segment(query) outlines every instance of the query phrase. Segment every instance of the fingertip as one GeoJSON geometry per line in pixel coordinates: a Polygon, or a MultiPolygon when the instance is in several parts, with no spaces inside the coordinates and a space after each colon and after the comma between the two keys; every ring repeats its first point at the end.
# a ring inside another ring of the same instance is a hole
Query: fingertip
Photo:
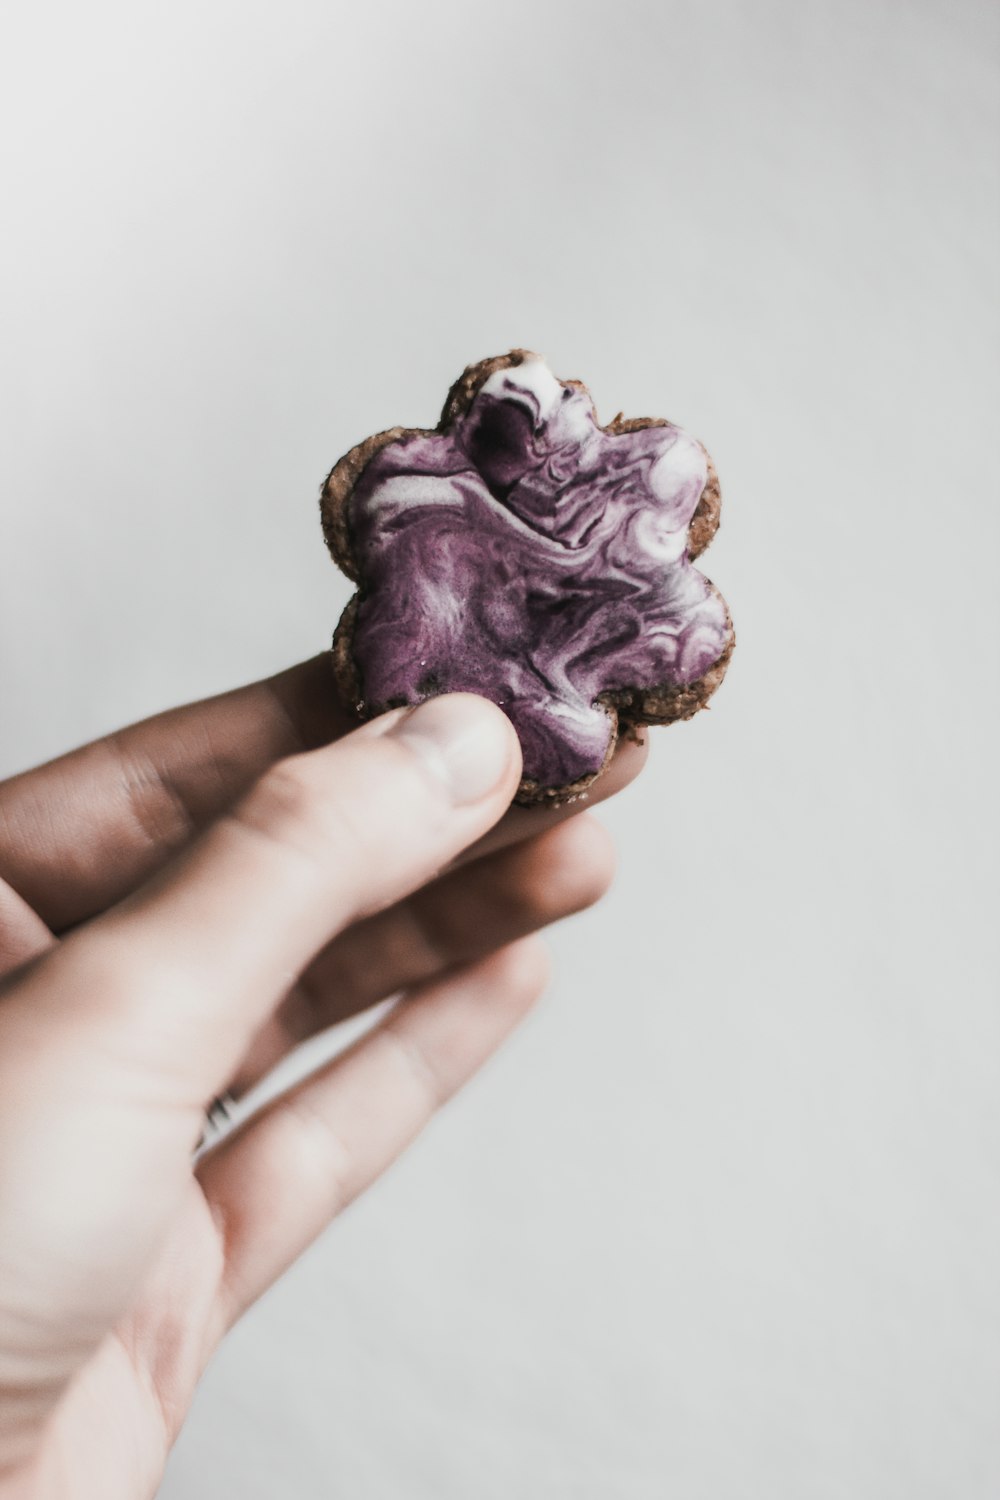
{"type": "Polygon", "coordinates": [[[520,745],[511,722],[496,705],[474,694],[458,693],[434,697],[411,709],[402,711],[385,732],[420,756],[432,773],[444,786],[454,806],[469,806],[502,795],[509,800],[521,776],[520,745]]]}
{"type": "Polygon", "coordinates": [[[586,812],[553,829],[553,836],[556,841],[553,857],[572,883],[565,907],[569,913],[583,910],[595,904],[605,895],[613,880],[617,865],[617,855],[613,837],[605,826],[593,813],[586,812]]]}
{"type": "Polygon", "coordinates": [[[638,726],[624,731],[619,739],[611,765],[606,775],[607,795],[620,791],[638,777],[648,760],[650,751],[648,726],[638,726]]]}

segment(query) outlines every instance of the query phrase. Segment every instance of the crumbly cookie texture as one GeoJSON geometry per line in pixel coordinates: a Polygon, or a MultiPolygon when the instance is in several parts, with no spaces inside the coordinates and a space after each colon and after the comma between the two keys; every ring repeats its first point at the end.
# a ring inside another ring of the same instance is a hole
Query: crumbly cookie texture
{"type": "Polygon", "coordinates": [[[601,428],[585,385],[556,379],[537,354],[516,350],[468,367],[452,388],[436,430],[394,428],[367,439],[339,460],[325,483],[321,504],[324,534],[336,562],[360,587],[338,624],[332,656],[341,692],[363,718],[445,692],[470,691],[491,699],[507,713],[519,735],[524,758],[520,802],[564,802],[584,792],[606,767],[621,731],[690,717],[703,706],[723,678],[735,640],[726,601],[691,561],[707,546],[718,524],[720,499],[715,469],[699,441],[663,419],[617,419],[601,428]]]}

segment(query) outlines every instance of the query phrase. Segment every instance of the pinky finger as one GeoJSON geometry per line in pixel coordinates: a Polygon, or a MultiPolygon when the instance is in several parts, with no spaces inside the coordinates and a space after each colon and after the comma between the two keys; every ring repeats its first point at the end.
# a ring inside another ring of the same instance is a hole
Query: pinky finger
{"type": "Polygon", "coordinates": [[[219,1338],[343,1210],[397,1158],[443,1104],[485,1063],[539,997],[548,976],[547,953],[537,938],[527,938],[418,989],[352,1049],[261,1112],[201,1161],[197,1176],[221,1236],[225,1267],[220,1286],[216,1333],[219,1338]]]}

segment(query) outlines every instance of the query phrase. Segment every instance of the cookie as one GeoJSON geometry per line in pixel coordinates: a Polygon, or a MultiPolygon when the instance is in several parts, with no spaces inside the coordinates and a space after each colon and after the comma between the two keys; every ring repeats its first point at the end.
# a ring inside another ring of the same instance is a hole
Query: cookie
{"type": "Polygon", "coordinates": [[[520,349],[468,366],[450,391],[436,429],[393,428],[368,438],[339,460],[325,482],[320,505],[325,539],[337,564],[359,586],[334,633],[333,662],[341,694],[363,719],[446,692],[471,691],[498,703],[516,727],[523,753],[522,803],[562,803],[584,792],[606,768],[622,731],[689,718],[704,706],[723,678],[735,641],[726,601],[691,561],[706,548],[719,523],[720,494],[716,472],[702,444],[662,418],[616,419],[601,428],[585,385],[556,379],[538,355],[520,349]]]}

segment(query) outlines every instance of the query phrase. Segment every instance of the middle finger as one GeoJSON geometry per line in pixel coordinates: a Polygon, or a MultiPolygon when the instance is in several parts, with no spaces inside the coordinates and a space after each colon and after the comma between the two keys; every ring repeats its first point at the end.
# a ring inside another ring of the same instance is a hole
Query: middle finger
{"type": "Polygon", "coordinates": [[[316,959],[255,1038],[229,1088],[234,1097],[243,1094],[301,1042],[392,995],[482,957],[596,902],[605,893],[614,871],[612,839],[596,818],[581,816],[449,872],[394,907],[363,920],[339,935],[316,959]]]}

